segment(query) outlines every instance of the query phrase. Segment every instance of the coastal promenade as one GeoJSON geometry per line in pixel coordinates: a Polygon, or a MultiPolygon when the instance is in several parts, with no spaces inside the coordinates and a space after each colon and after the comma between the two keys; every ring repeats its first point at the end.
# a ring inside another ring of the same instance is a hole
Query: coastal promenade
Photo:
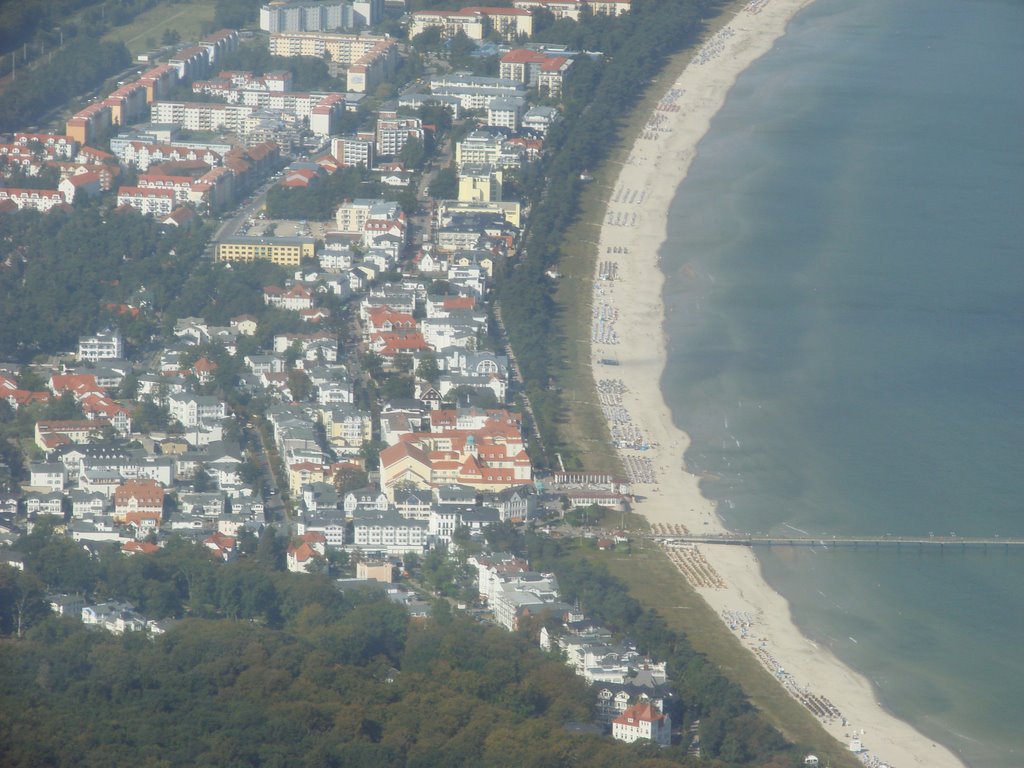
{"type": "Polygon", "coordinates": [[[867,537],[859,536],[765,536],[740,534],[659,536],[652,534],[645,537],[667,544],[694,544],[757,547],[820,547],[828,549],[850,548],[857,549],[873,549],[918,550],[925,549],[955,552],[969,549],[989,551],[1009,550],[1024,551],[1024,538],[938,536],[918,537],[894,536],[867,537]]]}

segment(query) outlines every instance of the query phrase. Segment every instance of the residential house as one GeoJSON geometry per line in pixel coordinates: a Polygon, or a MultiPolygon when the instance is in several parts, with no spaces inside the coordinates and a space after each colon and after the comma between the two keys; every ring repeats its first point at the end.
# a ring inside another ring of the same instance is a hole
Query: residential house
{"type": "Polygon", "coordinates": [[[671,742],[671,720],[669,716],[656,710],[651,703],[643,703],[628,707],[624,712],[612,720],[612,734],[614,739],[630,743],[643,739],[651,741],[661,746],[669,746],[671,742]]]}

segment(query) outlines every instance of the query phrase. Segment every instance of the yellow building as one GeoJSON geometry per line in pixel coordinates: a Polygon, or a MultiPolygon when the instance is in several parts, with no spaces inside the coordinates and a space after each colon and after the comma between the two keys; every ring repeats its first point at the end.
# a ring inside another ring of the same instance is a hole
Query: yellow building
{"type": "Polygon", "coordinates": [[[449,220],[452,214],[461,213],[501,213],[509,224],[517,228],[521,227],[521,203],[514,201],[494,201],[488,202],[450,201],[438,201],[438,215],[441,221],[449,220]]]}
{"type": "Polygon", "coordinates": [[[217,245],[217,260],[221,261],[250,263],[259,260],[268,260],[275,264],[286,266],[299,266],[303,259],[312,259],[315,255],[315,242],[313,238],[291,237],[235,237],[220,241],[217,245]]]}
{"type": "Polygon", "coordinates": [[[300,497],[302,486],[309,483],[324,482],[325,478],[324,466],[310,462],[300,462],[288,466],[287,474],[290,494],[294,497],[300,497]]]}
{"type": "Polygon", "coordinates": [[[503,178],[501,170],[489,164],[482,164],[468,163],[463,165],[458,175],[458,200],[464,202],[501,202],[503,178]]]}

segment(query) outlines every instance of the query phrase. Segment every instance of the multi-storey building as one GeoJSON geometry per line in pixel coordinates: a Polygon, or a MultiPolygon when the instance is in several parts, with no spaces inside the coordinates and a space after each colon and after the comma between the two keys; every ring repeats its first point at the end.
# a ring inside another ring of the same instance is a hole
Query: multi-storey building
{"type": "Polygon", "coordinates": [[[13,145],[28,148],[37,144],[50,159],[71,159],[77,154],[78,144],[71,136],[56,134],[41,134],[18,132],[14,134],[13,145]]]}
{"type": "Polygon", "coordinates": [[[622,15],[631,13],[631,0],[513,0],[513,7],[530,11],[541,9],[551,12],[556,19],[567,18],[578,21],[584,8],[588,8],[594,15],[622,15]]]}
{"type": "Polygon", "coordinates": [[[100,360],[119,359],[123,357],[123,340],[118,330],[108,330],[89,336],[84,336],[79,339],[77,356],[78,360],[95,362],[100,360]]]}
{"type": "Polygon", "coordinates": [[[375,134],[375,151],[378,156],[393,156],[399,153],[411,138],[423,142],[424,134],[421,118],[409,115],[401,115],[395,110],[387,110],[382,108],[378,113],[375,134]]]}
{"type": "Polygon", "coordinates": [[[211,63],[209,49],[205,47],[193,46],[180,51],[169,59],[168,63],[177,73],[179,80],[202,78],[208,75],[211,63]]]}
{"type": "Polygon", "coordinates": [[[487,126],[506,128],[515,133],[519,131],[522,116],[526,108],[526,100],[518,95],[513,97],[502,97],[491,100],[487,108],[487,126]]]}
{"type": "Polygon", "coordinates": [[[192,161],[200,161],[210,166],[220,166],[223,161],[223,155],[211,148],[179,146],[130,140],[113,147],[115,155],[123,164],[133,166],[144,173],[151,165],[167,162],[192,161]]]}
{"type": "Polygon", "coordinates": [[[501,202],[503,178],[502,171],[494,166],[487,164],[463,163],[458,174],[458,200],[468,202],[501,202]]]}
{"type": "Polygon", "coordinates": [[[446,39],[456,36],[460,32],[464,33],[469,39],[478,41],[483,40],[489,30],[486,18],[483,14],[476,10],[465,9],[461,11],[415,11],[412,15],[409,30],[410,39],[431,29],[439,29],[442,37],[446,39]]]}
{"type": "Polygon", "coordinates": [[[187,130],[210,132],[224,130],[239,131],[247,118],[251,117],[256,110],[253,106],[241,104],[229,104],[193,102],[162,101],[151,104],[151,118],[153,122],[175,124],[187,130]]]}
{"type": "Polygon", "coordinates": [[[439,29],[443,39],[451,38],[461,32],[472,40],[481,40],[493,31],[498,33],[508,42],[533,35],[533,17],[531,12],[520,8],[498,7],[466,7],[456,11],[423,10],[412,13],[409,31],[410,39],[430,29],[439,29]]]}
{"type": "Polygon", "coordinates": [[[360,548],[377,551],[384,551],[390,554],[404,554],[410,552],[421,552],[428,542],[428,524],[424,521],[407,519],[395,512],[385,512],[371,517],[357,518],[353,524],[353,544],[360,548]]]}
{"type": "Polygon", "coordinates": [[[227,417],[226,405],[215,396],[203,396],[185,392],[168,396],[167,405],[170,416],[175,419],[186,428],[195,428],[204,422],[219,421],[227,417]]]}
{"type": "Polygon", "coordinates": [[[503,78],[526,84],[529,88],[537,88],[541,95],[555,97],[561,96],[564,79],[572,64],[572,59],[565,56],[552,56],[541,52],[523,48],[511,50],[499,60],[499,74],[503,78]]]}
{"type": "Polygon", "coordinates": [[[582,0],[513,0],[513,7],[529,11],[541,9],[548,11],[557,19],[567,18],[575,21],[579,21],[582,9],[585,4],[582,0]]]}
{"type": "Polygon", "coordinates": [[[80,144],[86,144],[94,140],[111,126],[112,114],[110,106],[100,103],[93,103],[84,108],[67,120],[65,133],[80,144]]]}
{"type": "Polygon", "coordinates": [[[271,35],[269,46],[271,54],[284,57],[309,56],[328,59],[328,70],[333,75],[346,74],[348,91],[362,93],[373,90],[380,82],[391,74],[398,63],[399,55],[397,42],[393,39],[379,36],[336,33],[291,32],[271,35]]]}
{"type": "Polygon", "coordinates": [[[117,202],[118,206],[127,206],[137,209],[144,215],[165,216],[171,213],[176,204],[174,189],[147,188],[139,186],[137,187],[121,187],[118,192],[117,202]]]}
{"type": "Polygon", "coordinates": [[[237,50],[241,36],[237,30],[223,29],[203,38],[197,46],[207,50],[209,62],[213,66],[225,55],[237,50]]]}
{"type": "Polygon", "coordinates": [[[138,120],[145,115],[147,104],[147,91],[145,85],[137,81],[120,86],[101,103],[111,109],[111,122],[115,125],[124,125],[138,120]]]}
{"type": "Polygon", "coordinates": [[[327,439],[336,452],[343,455],[357,455],[364,444],[372,440],[372,421],[370,413],[357,408],[351,405],[343,404],[320,409],[321,418],[327,439]]]}
{"type": "Polygon", "coordinates": [[[387,202],[382,199],[370,199],[359,198],[341,204],[336,211],[336,224],[338,231],[351,234],[362,234],[368,221],[375,219],[396,220],[401,212],[399,204],[392,202],[387,202]]]}
{"type": "Polygon", "coordinates": [[[220,241],[217,245],[217,261],[252,262],[258,260],[268,260],[273,263],[285,266],[299,266],[303,260],[315,257],[315,242],[314,238],[294,237],[233,237],[220,241]]]}
{"type": "Polygon", "coordinates": [[[455,161],[457,170],[466,164],[486,164],[497,165],[504,141],[504,137],[500,132],[483,129],[479,129],[470,133],[461,141],[456,144],[455,161]]]}
{"type": "Polygon", "coordinates": [[[58,190],[34,189],[0,188],[0,201],[10,201],[20,209],[29,208],[43,212],[47,212],[55,206],[66,202],[64,194],[58,190]]]}
{"type": "Polygon", "coordinates": [[[631,4],[632,0],[585,0],[585,2],[590,8],[595,15],[610,15],[612,16],[623,15],[631,13],[632,8],[631,4]]]}
{"type": "Polygon", "coordinates": [[[161,189],[174,191],[174,202],[181,204],[189,201],[195,180],[188,176],[170,176],[159,174],[139,174],[137,187],[141,189],[161,189]]]}
{"type": "Polygon", "coordinates": [[[484,15],[490,28],[489,31],[496,32],[506,41],[513,42],[517,40],[531,37],[533,33],[533,14],[529,11],[513,7],[473,7],[462,9],[466,11],[478,11],[484,15]]]}
{"type": "Polygon", "coordinates": [[[662,746],[667,746],[671,744],[671,720],[669,716],[656,710],[651,703],[644,703],[628,707],[624,712],[612,720],[612,734],[615,739],[630,743],[643,739],[651,741],[662,746]]]}
{"type": "Polygon", "coordinates": [[[262,6],[260,13],[260,28],[271,33],[308,31],[310,32],[357,28],[371,26],[379,22],[383,16],[384,0],[349,0],[342,2],[335,0],[320,1],[314,0],[277,0],[262,6]]]}
{"type": "Polygon", "coordinates": [[[162,64],[143,73],[137,81],[145,87],[147,103],[151,103],[164,97],[174,88],[178,81],[177,69],[167,64],[162,64]]]}
{"type": "Polygon", "coordinates": [[[493,100],[508,97],[525,96],[525,84],[513,80],[460,74],[458,75],[444,75],[432,78],[430,85],[432,93],[436,96],[454,98],[458,99],[462,108],[468,110],[480,110],[487,109],[493,100]]]}
{"type": "Polygon", "coordinates": [[[331,154],[341,167],[353,167],[361,165],[370,169],[374,163],[374,148],[375,142],[373,137],[356,136],[351,135],[332,138],[331,144],[331,154]]]}

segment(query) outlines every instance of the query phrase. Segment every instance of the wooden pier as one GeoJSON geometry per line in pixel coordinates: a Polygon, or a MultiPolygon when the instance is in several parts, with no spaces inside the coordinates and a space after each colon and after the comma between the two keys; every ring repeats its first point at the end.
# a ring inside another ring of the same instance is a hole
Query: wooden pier
{"type": "Polygon", "coordinates": [[[1024,538],[938,536],[918,537],[894,536],[867,537],[861,536],[817,536],[809,535],[787,536],[769,536],[733,534],[715,535],[651,536],[657,540],[664,543],[746,546],[751,547],[818,547],[828,549],[851,549],[932,550],[942,552],[951,552],[971,550],[996,551],[1020,550],[1024,545],[1024,538]]]}

